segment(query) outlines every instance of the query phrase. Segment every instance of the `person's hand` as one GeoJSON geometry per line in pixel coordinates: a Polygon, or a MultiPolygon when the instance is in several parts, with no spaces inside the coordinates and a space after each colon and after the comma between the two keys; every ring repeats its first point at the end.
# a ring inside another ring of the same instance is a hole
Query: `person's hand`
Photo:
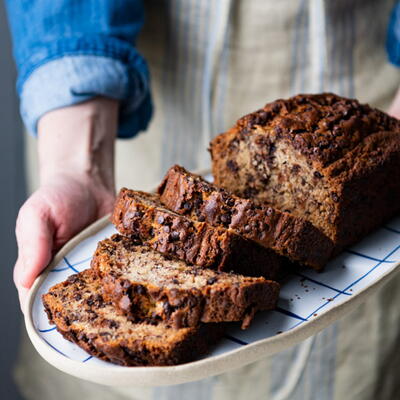
{"type": "Polygon", "coordinates": [[[40,187],[25,203],[21,208],[17,219],[16,232],[18,247],[18,257],[14,270],[14,281],[18,290],[22,310],[27,293],[35,279],[48,264],[56,251],[67,241],[90,223],[111,211],[114,199],[113,148],[116,130],[118,106],[114,100],[96,99],[83,104],[54,111],[45,115],[39,122],[40,187]]]}
{"type": "Polygon", "coordinates": [[[394,99],[393,100],[389,108],[388,113],[390,115],[398,119],[400,119],[400,88],[399,88],[394,99]]]}

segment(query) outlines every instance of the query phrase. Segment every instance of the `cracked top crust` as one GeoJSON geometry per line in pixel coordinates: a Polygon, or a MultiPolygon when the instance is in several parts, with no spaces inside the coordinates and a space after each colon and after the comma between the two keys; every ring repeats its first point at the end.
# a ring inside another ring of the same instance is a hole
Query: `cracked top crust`
{"type": "Polygon", "coordinates": [[[357,100],[344,98],[331,93],[316,94],[302,94],[286,99],[280,99],[266,105],[261,109],[245,116],[238,120],[235,129],[239,134],[244,136],[249,134],[255,129],[260,127],[264,130],[266,135],[279,139],[283,139],[291,143],[294,148],[314,162],[325,168],[343,157],[352,150],[367,137],[375,133],[386,131],[393,131],[400,132],[400,121],[376,109],[372,108],[367,104],[360,104],[357,100]]]}

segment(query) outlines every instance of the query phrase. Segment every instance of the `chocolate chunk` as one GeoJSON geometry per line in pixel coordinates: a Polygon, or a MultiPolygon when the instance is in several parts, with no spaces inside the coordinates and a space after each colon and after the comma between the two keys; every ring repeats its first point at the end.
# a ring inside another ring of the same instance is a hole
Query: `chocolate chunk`
{"type": "Polygon", "coordinates": [[[71,283],[75,283],[75,282],[79,281],[79,276],[76,274],[72,275],[67,278],[67,281],[71,283]]]}
{"type": "Polygon", "coordinates": [[[144,295],[146,293],[146,289],[145,287],[141,285],[137,285],[136,288],[136,292],[140,295],[144,295]]]}
{"type": "Polygon", "coordinates": [[[236,162],[232,160],[228,160],[227,163],[227,165],[228,169],[235,173],[239,171],[239,167],[237,163],[236,162]]]}
{"type": "Polygon", "coordinates": [[[230,216],[226,214],[222,214],[220,217],[221,222],[225,224],[229,224],[230,222],[230,216]]]}
{"type": "Polygon", "coordinates": [[[109,320],[109,326],[111,329],[116,328],[116,330],[119,326],[119,323],[118,322],[113,320],[109,320]]]}
{"type": "Polygon", "coordinates": [[[189,210],[192,208],[192,204],[190,202],[186,202],[183,204],[183,208],[188,211],[189,210]]]}
{"type": "Polygon", "coordinates": [[[76,293],[74,296],[74,300],[78,301],[81,300],[82,297],[80,293],[76,293]]]}
{"type": "Polygon", "coordinates": [[[314,173],[314,177],[319,178],[317,179],[321,179],[323,176],[319,171],[315,171],[314,173]]]}
{"type": "Polygon", "coordinates": [[[175,231],[171,232],[170,236],[170,240],[173,241],[178,241],[180,237],[180,236],[179,232],[175,231]]]}
{"type": "Polygon", "coordinates": [[[235,202],[236,201],[232,198],[228,198],[226,201],[226,204],[231,207],[234,206],[235,202]]]}
{"type": "Polygon", "coordinates": [[[292,173],[294,174],[298,174],[298,173],[301,169],[300,165],[296,164],[295,163],[292,167],[292,173]]]}
{"type": "Polygon", "coordinates": [[[339,201],[339,197],[338,197],[337,193],[333,192],[332,191],[331,196],[334,202],[338,202],[339,201]]]}
{"type": "Polygon", "coordinates": [[[168,302],[164,302],[163,305],[163,309],[166,315],[169,316],[171,315],[173,311],[173,308],[168,302]]]}
{"type": "Polygon", "coordinates": [[[93,298],[93,296],[91,296],[86,300],[86,304],[89,306],[92,306],[95,302],[93,298]]]}

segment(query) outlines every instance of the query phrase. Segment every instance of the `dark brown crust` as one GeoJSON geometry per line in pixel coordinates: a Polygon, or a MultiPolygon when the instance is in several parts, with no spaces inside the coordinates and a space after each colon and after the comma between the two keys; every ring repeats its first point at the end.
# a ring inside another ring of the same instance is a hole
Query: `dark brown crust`
{"type": "MultiPolygon", "coordinates": [[[[269,310],[275,308],[279,293],[279,284],[262,278],[243,277],[238,283],[235,277],[234,283],[225,280],[220,282],[222,275],[214,274],[204,287],[183,289],[172,289],[149,282],[145,283],[130,281],[121,277],[118,268],[118,261],[128,253],[133,254],[139,250],[132,241],[119,235],[115,235],[110,239],[106,239],[100,242],[92,260],[92,267],[102,279],[105,298],[113,302],[117,309],[133,320],[138,319],[146,319],[153,323],[161,320],[177,329],[185,327],[193,327],[201,323],[243,321],[242,328],[244,329],[248,327],[255,312],[259,310],[269,310]],[[157,308],[156,304],[163,305],[157,308]]],[[[190,270],[195,275],[203,275],[204,269],[194,267],[190,270]]],[[[168,268],[168,260],[165,260],[165,268],[168,268]]],[[[226,274],[223,278],[227,278],[226,274]]]]}
{"type": "Polygon", "coordinates": [[[145,244],[165,255],[172,256],[191,264],[220,271],[231,271],[248,276],[263,276],[268,279],[275,280],[279,279],[285,264],[285,260],[274,252],[240,236],[222,227],[213,227],[206,223],[194,221],[159,206],[146,204],[142,199],[149,194],[122,188],[116,200],[112,217],[112,221],[120,233],[124,235],[138,237],[145,244]]]}
{"type": "MultiPolygon", "coordinates": [[[[327,189],[326,200],[331,210],[328,218],[319,225],[316,220],[313,225],[326,228],[325,232],[334,244],[333,256],[345,247],[351,245],[400,212],[400,121],[378,110],[352,99],[347,99],[329,93],[318,95],[299,95],[286,100],[281,100],[268,104],[262,109],[240,119],[234,128],[216,137],[211,144],[214,177],[217,184],[236,193],[257,200],[259,196],[264,201],[269,201],[263,189],[268,188],[268,180],[264,184],[255,172],[253,178],[257,180],[257,187],[251,182],[246,183],[245,177],[232,167],[240,149],[246,148],[247,141],[254,133],[263,138],[265,142],[274,142],[281,141],[291,146],[296,157],[303,157],[319,177],[323,177],[327,189]],[[243,186],[238,190],[238,180],[243,186]]],[[[268,163],[267,153],[259,153],[261,162],[268,163]]],[[[258,149],[268,149],[267,144],[258,149]]],[[[285,178],[290,182],[290,175],[285,178]]]]}
{"type": "Polygon", "coordinates": [[[400,212],[400,131],[396,132],[379,132],[366,138],[349,153],[326,169],[325,173],[331,178],[333,187],[341,195],[335,221],[337,234],[336,239],[336,254],[345,247],[353,244],[400,212]]]}
{"type": "Polygon", "coordinates": [[[377,132],[386,131],[400,131],[400,122],[379,110],[372,108],[367,104],[360,104],[357,100],[341,97],[331,93],[321,94],[302,94],[286,99],[280,99],[266,105],[261,109],[245,116],[238,120],[236,128],[239,135],[249,135],[255,126],[261,126],[275,131],[278,139],[290,141],[294,148],[324,168],[340,159],[347,153],[353,149],[368,136],[377,132]]]}
{"type": "MultiPolygon", "coordinates": [[[[60,292],[71,284],[67,281],[52,287],[49,292],[43,296],[43,303],[51,324],[55,324],[57,329],[65,339],[75,343],[93,356],[122,366],[153,366],[174,365],[189,362],[208,352],[210,347],[221,337],[225,329],[225,324],[202,324],[196,328],[187,328],[182,330],[182,334],[177,336],[176,340],[169,343],[162,342],[158,343],[135,339],[132,331],[132,340],[127,341],[109,339],[105,336],[93,333],[89,334],[83,330],[77,329],[74,323],[69,323],[70,315],[68,308],[68,304],[64,305],[57,299],[60,292]]],[[[82,273],[74,276],[79,277],[82,273]]]]}
{"type": "Polygon", "coordinates": [[[223,189],[209,183],[200,176],[190,173],[180,166],[175,165],[169,169],[158,190],[161,202],[167,207],[180,214],[186,215],[195,220],[203,220],[213,226],[222,226],[277,252],[290,259],[312,267],[318,270],[322,268],[328,261],[333,248],[333,242],[309,222],[268,206],[256,205],[253,201],[236,196],[223,189]]]}

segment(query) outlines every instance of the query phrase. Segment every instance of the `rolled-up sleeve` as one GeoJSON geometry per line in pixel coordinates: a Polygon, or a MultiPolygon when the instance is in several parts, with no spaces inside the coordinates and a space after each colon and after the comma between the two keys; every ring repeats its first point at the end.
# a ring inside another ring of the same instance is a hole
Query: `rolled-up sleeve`
{"type": "Polygon", "coordinates": [[[96,96],[105,96],[121,100],[121,108],[118,134],[122,137],[129,137],[146,128],[152,113],[148,66],[135,47],[135,41],[143,23],[143,5],[141,1],[127,0],[29,0],[7,0],[8,15],[14,43],[14,54],[18,69],[17,89],[21,99],[21,114],[28,129],[35,134],[38,121],[42,115],[51,110],[85,101],[96,96]]]}
{"type": "Polygon", "coordinates": [[[386,44],[386,48],[388,56],[390,62],[397,66],[400,66],[400,3],[398,3],[393,9],[389,20],[387,36],[386,44]]]}

